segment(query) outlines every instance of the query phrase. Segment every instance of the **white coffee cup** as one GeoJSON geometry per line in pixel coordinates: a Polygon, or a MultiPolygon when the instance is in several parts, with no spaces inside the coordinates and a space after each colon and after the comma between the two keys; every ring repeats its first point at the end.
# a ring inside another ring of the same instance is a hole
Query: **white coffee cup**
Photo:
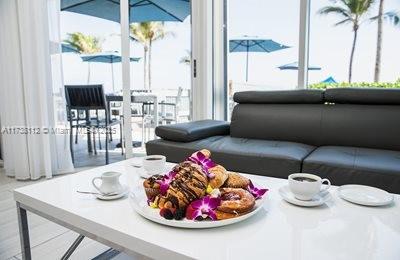
{"type": "Polygon", "coordinates": [[[160,174],[164,172],[165,170],[166,161],[166,157],[162,155],[150,155],[144,157],[142,163],[143,167],[147,174],[153,175],[156,174],[160,174]]]}
{"type": "Polygon", "coordinates": [[[322,179],[316,175],[304,173],[295,173],[288,176],[289,187],[291,191],[297,199],[302,200],[310,200],[316,195],[320,192],[325,192],[330,188],[331,184],[328,179],[322,179]],[[323,182],[327,182],[327,186],[321,189],[323,182]]]}
{"type": "Polygon", "coordinates": [[[100,177],[96,177],[92,179],[92,183],[95,189],[99,191],[100,193],[104,194],[115,193],[119,193],[123,191],[123,187],[120,182],[119,178],[122,174],[118,172],[104,172],[100,177]],[[96,185],[96,180],[101,180],[101,182],[100,186],[96,185]]]}

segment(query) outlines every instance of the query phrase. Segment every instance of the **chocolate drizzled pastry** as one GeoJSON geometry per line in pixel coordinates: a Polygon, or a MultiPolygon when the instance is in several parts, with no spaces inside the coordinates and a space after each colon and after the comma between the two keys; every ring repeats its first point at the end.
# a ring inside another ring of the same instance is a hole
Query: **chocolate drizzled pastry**
{"type": "Polygon", "coordinates": [[[156,181],[160,181],[164,178],[163,177],[162,175],[153,175],[146,179],[143,183],[144,188],[146,193],[147,198],[151,199],[152,198],[156,196],[160,193],[160,184],[156,181]]]}
{"type": "Polygon", "coordinates": [[[191,162],[186,161],[179,164],[172,169],[176,172],[175,179],[171,182],[169,187],[165,196],[163,196],[160,194],[156,197],[155,202],[161,208],[186,208],[191,202],[204,196],[205,196],[208,183],[207,177],[200,166],[191,162]]]}
{"type": "Polygon", "coordinates": [[[144,183],[150,184],[148,185],[152,187],[155,186],[159,187],[159,184],[156,182],[163,179],[163,175],[157,174],[155,175],[153,175],[146,179],[144,183]]]}

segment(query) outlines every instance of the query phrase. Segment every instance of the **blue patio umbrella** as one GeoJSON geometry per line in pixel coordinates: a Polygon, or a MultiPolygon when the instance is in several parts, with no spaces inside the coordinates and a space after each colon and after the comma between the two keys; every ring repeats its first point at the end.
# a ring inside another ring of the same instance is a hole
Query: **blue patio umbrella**
{"type": "Polygon", "coordinates": [[[67,43],[64,43],[64,41],[61,45],[62,49],[62,53],[79,53],[79,51],[71,45],[67,43]]]}
{"type": "MultiPolygon", "coordinates": [[[[109,63],[111,64],[112,84],[113,88],[113,92],[115,92],[114,83],[114,71],[113,64],[116,63],[123,61],[121,55],[117,52],[104,52],[102,53],[97,53],[93,54],[81,55],[83,62],[89,62],[88,66],[88,82],[89,84],[90,76],[90,62],[105,63],[109,63]]],[[[133,62],[137,62],[141,59],[140,58],[134,57],[130,57],[130,61],[133,62]]]]}
{"type": "MultiPolygon", "coordinates": [[[[182,22],[190,13],[190,0],[129,0],[129,4],[130,8],[129,13],[129,22],[132,23],[136,22],[159,21],[175,21],[182,22]]],[[[61,0],[61,11],[68,11],[92,16],[120,23],[120,0],[61,0]]]]}
{"type": "MultiPolygon", "coordinates": [[[[298,70],[299,67],[298,62],[294,62],[292,63],[287,64],[277,67],[281,70],[298,70]]],[[[321,67],[315,66],[310,66],[309,65],[308,70],[321,70],[321,67]]]]}
{"type": "Polygon", "coordinates": [[[322,81],[321,83],[332,84],[337,83],[337,81],[331,76],[329,76],[329,77],[322,81]]]}
{"type": "Polygon", "coordinates": [[[229,40],[229,52],[246,52],[246,83],[248,80],[248,68],[249,56],[249,52],[264,52],[268,53],[288,48],[290,47],[276,42],[270,39],[262,39],[255,37],[243,36],[242,38],[234,39],[229,40]]]}

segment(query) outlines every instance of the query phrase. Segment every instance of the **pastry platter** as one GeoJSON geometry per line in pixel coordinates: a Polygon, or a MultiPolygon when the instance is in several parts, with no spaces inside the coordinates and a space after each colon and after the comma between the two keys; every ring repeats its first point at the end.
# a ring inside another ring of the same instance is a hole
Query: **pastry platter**
{"type": "Polygon", "coordinates": [[[183,162],[179,163],[168,173],[164,175],[154,175],[139,183],[131,191],[129,197],[130,204],[137,213],[147,219],[160,224],[174,227],[195,229],[200,228],[214,228],[240,222],[251,217],[261,210],[266,210],[264,206],[268,189],[264,189],[259,186],[253,184],[251,180],[237,173],[227,171],[223,166],[213,163],[210,157],[211,153],[207,149],[196,152],[183,162]]]}
{"type": "Polygon", "coordinates": [[[184,219],[182,220],[168,220],[159,215],[159,209],[155,209],[148,206],[146,194],[141,186],[136,186],[138,187],[133,188],[130,194],[129,199],[130,203],[132,207],[137,213],[145,218],[157,223],[165,225],[174,227],[194,229],[211,228],[224,226],[240,222],[251,217],[261,210],[267,210],[263,205],[266,199],[266,197],[256,201],[256,204],[252,211],[240,216],[233,218],[223,220],[213,221],[196,221],[184,219]]]}

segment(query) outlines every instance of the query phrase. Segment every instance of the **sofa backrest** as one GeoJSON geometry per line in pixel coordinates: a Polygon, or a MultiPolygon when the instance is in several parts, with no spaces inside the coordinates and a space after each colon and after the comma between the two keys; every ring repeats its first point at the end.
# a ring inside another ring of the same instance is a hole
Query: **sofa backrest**
{"type": "Polygon", "coordinates": [[[400,90],[394,89],[329,89],[325,91],[315,90],[309,90],[246,92],[235,93],[234,100],[237,104],[234,109],[231,121],[231,136],[236,137],[299,142],[316,146],[327,145],[352,146],[396,150],[400,150],[400,90]]]}
{"type": "Polygon", "coordinates": [[[321,144],[321,138],[318,126],[321,120],[321,112],[324,105],[323,96],[323,91],[317,90],[291,90],[287,91],[251,91],[234,93],[234,101],[238,103],[234,108],[232,115],[230,133],[232,137],[236,137],[260,139],[289,141],[317,145],[321,144]]]}
{"type": "Polygon", "coordinates": [[[400,150],[400,89],[362,89],[358,88],[338,89],[327,89],[324,94],[324,99],[327,103],[324,107],[321,125],[321,132],[324,145],[335,145],[363,147],[393,150],[400,150]]]}

